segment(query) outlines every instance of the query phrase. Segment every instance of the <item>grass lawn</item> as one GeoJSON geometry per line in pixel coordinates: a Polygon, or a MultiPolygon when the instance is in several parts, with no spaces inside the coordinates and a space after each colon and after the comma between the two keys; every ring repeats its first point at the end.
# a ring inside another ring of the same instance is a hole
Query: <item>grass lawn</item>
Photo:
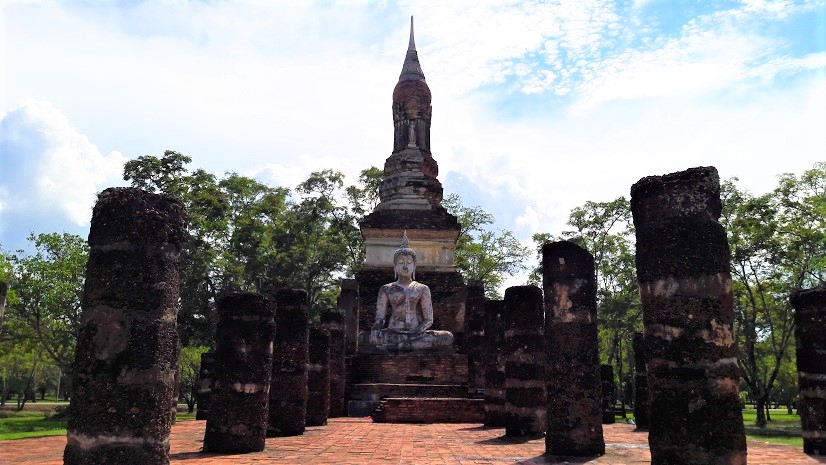
{"type": "MultiPolygon", "coordinates": [[[[59,435],[66,435],[66,419],[51,418],[52,411],[44,411],[41,409],[35,411],[25,410],[19,412],[14,409],[9,410],[0,410],[0,441],[25,438],[59,435]]],[[[196,413],[189,414],[184,411],[177,414],[176,421],[194,420],[196,413]]]]}
{"type": "Polygon", "coordinates": [[[755,426],[756,418],[756,413],[754,409],[744,409],[743,414],[746,433],[748,439],[796,446],[802,448],[803,442],[801,435],[801,429],[800,416],[793,414],[789,415],[786,409],[770,409],[771,420],[767,424],[765,428],[760,428],[755,426]]]}

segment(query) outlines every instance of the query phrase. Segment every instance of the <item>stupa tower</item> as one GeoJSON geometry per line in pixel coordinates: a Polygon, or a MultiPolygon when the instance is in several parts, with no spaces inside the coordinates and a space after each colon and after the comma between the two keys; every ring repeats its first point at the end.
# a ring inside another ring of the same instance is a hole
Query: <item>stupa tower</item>
{"type": "Polygon", "coordinates": [[[432,111],[430,91],[420,64],[414,38],[413,21],[411,16],[410,38],[401,73],[392,94],[392,108],[394,131],[394,144],[392,153],[385,161],[383,178],[379,189],[380,203],[373,212],[363,219],[360,226],[366,249],[366,260],[358,277],[361,301],[360,328],[367,329],[372,325],[377,292],[381,285],[393,281],[392,263],[394,254],[405,231],[410,239],[410,246],[418,253],[416,279],[430,286],[433,295],[434,311],[434,329],[447,329],[460,337],[463,331],[465,286],[461,276],[454,267],[454,255],[460,227],[456,217],[448,213],[441,204],[443,193],[442,185],[437,178],[438,166],[431,153],[430,136],[432,111]]]}

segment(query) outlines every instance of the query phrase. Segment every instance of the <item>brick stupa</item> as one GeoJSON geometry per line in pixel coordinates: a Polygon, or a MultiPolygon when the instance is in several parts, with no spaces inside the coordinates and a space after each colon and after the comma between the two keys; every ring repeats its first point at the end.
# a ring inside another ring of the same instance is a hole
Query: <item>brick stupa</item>
{"type": "Polygon", "coordinates": [[[461,275],[454,266],[454,254],[460,230],[459,221],[442,206],[443,188],[437,177],[438,166],[430,151],[431,94],[420,65],[415,45],[411,18],[410,41],[401,74],[393,92],[394,149],[385,162],[383,177],[379,191],[381,201],[374,211],[363,219],[360,226],[366,249],[366,257],[362,270],[356,277],[360,287],[361,312],[359,330],[369,330],[374,321],[376,298],[381,285],[394,281],[392,266],[393,256],[406,230],[411,246],[417,253],[416,280],[430,286],[434,308],[434,329],[451,331],[456,338],[456,343],[461,345],[464,328],[464,307],[466,288],[461,275]]]}

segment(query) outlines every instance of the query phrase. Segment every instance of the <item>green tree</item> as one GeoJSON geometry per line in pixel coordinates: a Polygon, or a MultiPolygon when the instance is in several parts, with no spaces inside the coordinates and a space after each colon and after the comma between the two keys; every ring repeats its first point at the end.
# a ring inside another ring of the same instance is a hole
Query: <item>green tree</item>
{"type": "Polygon", "coordinates": [[[199,381],[200,358],[201,354],[208,351],[208,347],[204,346],[184,346],[181,350],[178,369],[179,396],[187,405],[187,412],[191,414],[194,410],[199,381]]]}

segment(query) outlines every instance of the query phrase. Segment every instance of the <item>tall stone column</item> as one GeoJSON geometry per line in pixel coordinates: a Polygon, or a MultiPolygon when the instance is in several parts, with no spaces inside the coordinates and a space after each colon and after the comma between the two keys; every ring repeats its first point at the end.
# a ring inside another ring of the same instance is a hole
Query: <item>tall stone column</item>
{"type": "Polygon", "coordinates": [[[826,288],[819,288],[800,291],[793,293],[790,300],[795,310],[795,331],[800,405],[798,410],[801,418],[804,452],[809,454],[826,455],[826,355],[826,295],[826,288]]]}
{"type": "Polygon", "coordinates": [[[273,342],[276,330],[276,305],[272,296],[255,293],[234,293],[221,298],[217,303],[218,319],[215,356],[216,371],[204,438],[204,452],[241,453],[264,451],[268,418],[268,404],[273,354],[273,342]]]}
{"type": "Polygon", "coordinates": [[[308,394],[308,376],[307,367],[309,360],[309,337],[308,314],[305,291],[301,290],[282,289],[275,292],[277,307],[276,328],[270,395],[267,437],[302,435],[306,425],[306,410],[308,394]]]}
{"type": "Polygon", "coordinates": [[[636,234],[636,267],[644,318],[650,403],[650,423],[649,442],[653,465],[666,464],[746,464],[746,447],[741,409],[739,403],[739,371],[732,329],[734,315],[729,250],[725,231],[718,221],[722,208],[717,170],[712,167],[701,167],[666,175],[643,178],[631,187],[631,204],[636,234]]]}
{"type": "Polygon", "coordinates": [[[544,433],[547,427],[544,373],[545,356],[544,349],[544,317],[542,291],[536,286],[514,286],[505,290],[505,351],[506,357],[505,376],[505,427],[507,436],[517,436],[536,435],[544,433]]]}
{"type": "Polygon", "coordinates": [[[600,369],[602,408],[602,424],[611,424],[615,423],[614,407],[615,401],[615,391],[613,366],[609,364],[601,364],[600,369]]]}
{"type": "Polygon", "coordinates": [[[323,329],[311,326],[309,334],[308,394],[306,420],[306,426],[319,426],[326,425],[330,408],[330,333],[323,329]]]}
{"type": "Polygon", "coordinates": [[[485,318],[485,396],[485,426],[494,427],[505,427],[505,383],[506,379],[505,370],[504,329],[504,315],[505,309],[503,300],[488,300],[484,302],[485,318]]]}
{"type": "Polygon", "coordinates": [[[330,408],[328,414],[329,418],[346,416],[345,390],[346,384],[345,339],[344,315],[337,311],[326,311],[321,314],[320,318],[321,328],[327,330],[330,334],[329,386],[330,394],[330,408]]]}
{"type": "Polygon", "coordinates": [[[337,310],[344,315],[345,345],[345,353],[348,355],[353,355],[357,353],[358,349],[359,318],[360,305],[359,298],[359,283],[354,279],[342,279],[340,294],[337,300],[337,310]]]}
{"type": "Polygon", "coordinates": [[[215,378],[215,352],[206,352],[201,354],[199,370],[199,378],[196,402],[197,403],[196,420],[206,420],[208,417],[210,398],[215,378]]]}
{"type": "Polygon", "coordinates": [[[634,386],[634,417],[637,430],[648,430],[649,426],[648,391],[648,384],[645,359],[644,340],[642,332],[635,332],[632,340],[635,365],[634,386]]]}
{"type": "Polygon", "coordinates": [[[179,251],[186,234],[185,211],[182,202],[170,196],[151,194],[134,188],[110,188],[101,193],[93,210],[89,238],[90,249],[83,295],[81,323],[76,346],[72,397],[70,402],[64,463],[68,465],[125,464],[169,464],[169,437],[172,421],[170,412],[173,407],[174,377],[178,365],[176,320],[179,294],[179,251]]]}
{"type": "Polygon", "coordinates": [[[546,375],[548,415],[549,422],[546,438],[546,454],[582,456],[595,456],[604,454],[605,447],[603,438],[601,406],[601,386],[596,311],[596,289],[594,259],[585,249],[571,242],[562,241],[543,245],[542,253],[543,281],[545,299],[547,363],[546,375]]]}
{"type": "Polygon", "coordinates": [[[480,388],[485,388],[485,362],[484,358],[486,346],[484,327],[485,323],[485,307],[484,286],[481,281],[468,283],[465,310],[465,333],[464,350],[468,357],[468,397],[477,397],[481,395],[480,388]]]}

